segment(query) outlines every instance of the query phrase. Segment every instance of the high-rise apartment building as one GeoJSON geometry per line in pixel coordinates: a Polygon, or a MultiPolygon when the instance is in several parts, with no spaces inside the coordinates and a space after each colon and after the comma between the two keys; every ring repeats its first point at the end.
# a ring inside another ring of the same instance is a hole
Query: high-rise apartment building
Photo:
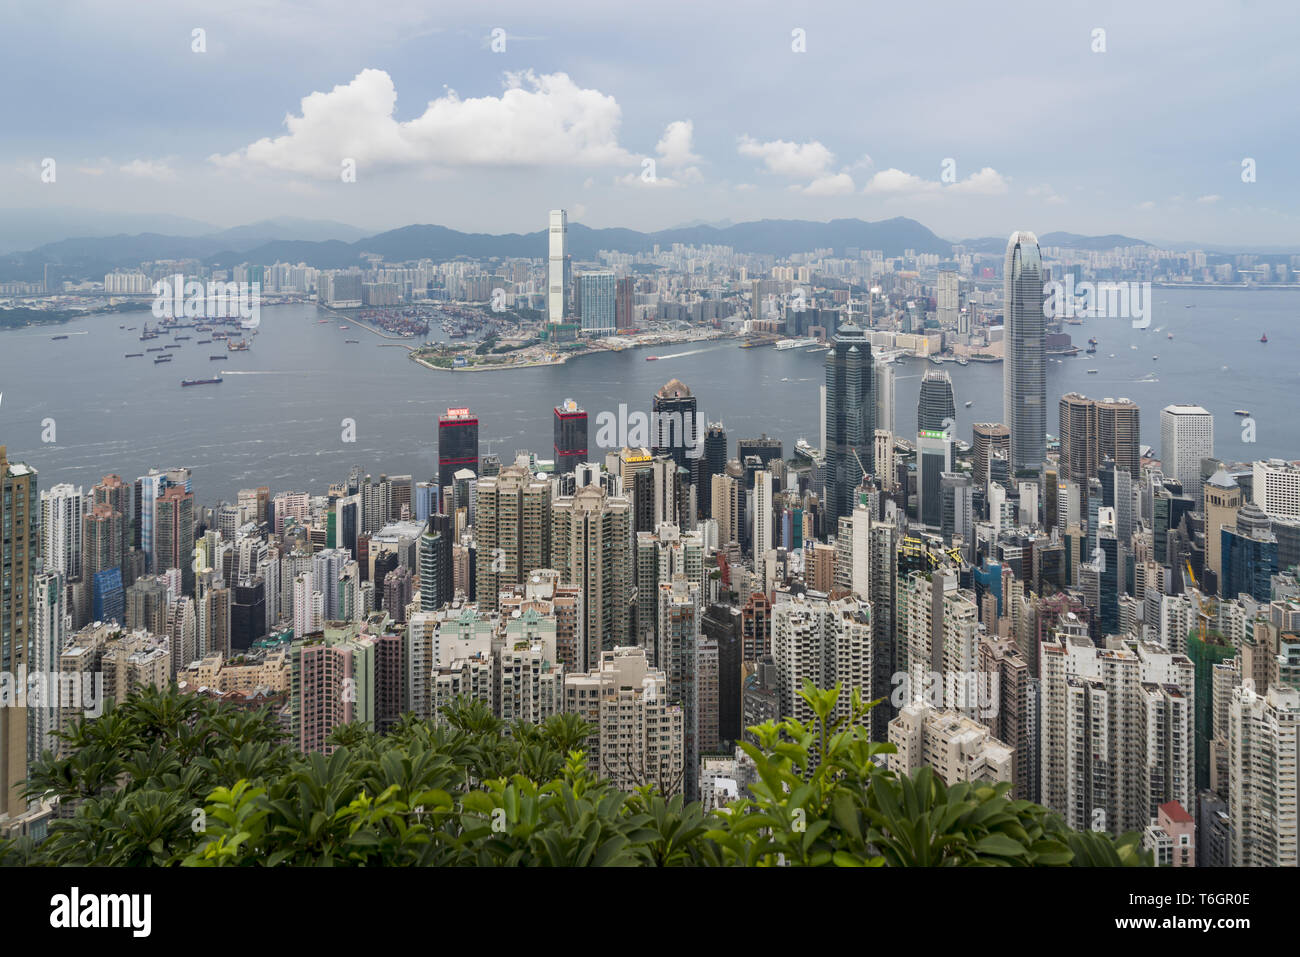
{"type": "Polygon", "coordinates": [[[1261,695],[1242,686],[1232,690],[1229,707],[1227,804],[1231,825],[1229,829],[1229,866],[1294,867],[1300,864],[1298,848],[1297,756],[1300,751],[1300,692],[1290,687],[1274,686],[1261,695]]]}
{"type": "Polygon", "coordinates": [[[614,335],[616,331],[616,278],[614,272],[604,271],[581,273],[578,278],[581,307],[581,327],[583,335],[600,336],[614,335]]]}
{"type": "Polygon", "coordinates": [[[652,668],[643,648],[619,646],[601,653],[592,671],[564,675],[565,711],[580,715],[593,729],[584,746],[590,771],[611,780],[615,787],[629,791],[646,784],[653,785],[666,795],[681,793],[686,785],[684,708],[670,700],[667,677],[662,669],[652,668]]]}
{"type": "Polygon", "coordinates": [[[533,477],[522,464],[503,467],[497,476],[479,479],[476,521],[474,526],[477,551],[475,575],[478,602],[484,609],[497,610],[500,590],[523,582],[532,569],[549,567],[551,524],[551,486],[549,482],[533,477]]]}
{"type": "MultiPolygon", "coordinates": [[[[6,446],[0,447],[0,568],[0,672],[15,675],[26,666],[32,631],[33,583],[40,551],[39,502],[36,471],[23,464],[8,461],[6,446]]],[[[28,739],[26,707],[0,707],[0,818],[21,814],[27,808],[21,789],[27,776],[28,739]]]]}
{"type": "Polygon", "coordinates": [[[599,666],[601,652],[632,642],[629,626],[633,590],[631,504],[626,498],[609,496],[601,486],[588,485],[577,490],[573,496],[562,496],[552,503],[551,562],[537,565],[558,571],[560,581],[576,583],[582,591],[581,609],[584,620],[581,632],[587,646],[582,649],[580,661],[589,671],[599,666]]]}

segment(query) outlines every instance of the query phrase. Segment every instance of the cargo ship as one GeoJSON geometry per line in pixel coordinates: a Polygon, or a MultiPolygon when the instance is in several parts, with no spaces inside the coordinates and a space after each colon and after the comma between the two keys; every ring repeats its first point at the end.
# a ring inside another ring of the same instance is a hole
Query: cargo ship
{"type": "Polygon", "coordinates": [[[210,361],[223,361],[227,360],[228,356],[224,355],[214,355],[210,357],[210,361]]]}
{"type": "Polygon", "coordinates": [[[53,342],[54,341],[62,340],[66,340],[70,337],[67,335],[57,335],[52,337],[53,342]]]}
{"type": "Polygon", "coordinates": [[[174,344],[169,344],[163,347],[165,349],[178,349],[182,348],[181,345],[173,343],[174,344]]]}
{"type": "Polygon", "coordinates": [[[237,341],[233,340],[227,340],[227,347],[229,351],[247,351],[249,348],[249,344],[246,339],[241,339],[237,341]]]}
{"type": "Polygon", "coordinates": [[[155,364],[165,363],[171,361],[172,357],[168,355],[164,355],[155,358],[154,360],[155,364]]]}
{"type": "Polygon", "coordinates": [[[182,380],[181,385],[185,387],[210,384],[219,384],[223,381],[222,376],[218,375],[214,377],[202,379],[192,379],[182,380]]]}
{"type": "Polygon", "coordinates": [[[144,353],[133,353],[131,354],[126,354],[123,356],[129,358],[134,357],[143,357],[144,353]]]}
{"type": "Polygon", "coordinates": [[[150,347],[145,351],[150,352],[163,352],[163,347],[150,347]]]}
{"type": "Polygon", "coordinates": [[[210,339],[206,339],[202,340],[198,340],[197,344],[211,344],[212,340],[210,339]]]}

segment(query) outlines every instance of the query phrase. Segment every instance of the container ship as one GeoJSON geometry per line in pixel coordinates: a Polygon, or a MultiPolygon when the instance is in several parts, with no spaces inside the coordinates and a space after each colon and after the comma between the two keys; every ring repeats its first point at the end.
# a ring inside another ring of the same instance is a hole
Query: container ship
{"type": "Polygon", "coordinates": [[[192,379],[182,380],[181,385],[185,387],[212,384],[219,384],[223,381],[222,376],[218,375],[214,377],[201,379],[192,379]]]}

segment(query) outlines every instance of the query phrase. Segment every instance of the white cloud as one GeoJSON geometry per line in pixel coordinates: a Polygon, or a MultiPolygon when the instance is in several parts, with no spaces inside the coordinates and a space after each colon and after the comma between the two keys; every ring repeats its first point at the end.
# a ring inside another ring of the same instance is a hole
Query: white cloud
{"type": "Polygon", "coordinates": [[[740,183],[735,185],[734,190],[745,192],[755,190],[756,188],[755,184],[747,183],[740,183]]]}
{"type": "Polygon", "coordinates": [[[1196,201],[1197,203],[1206,204],[1211,204],[1219,202],[1222,198],[1219,194],[1210,194],[1199,197],[1196,201]]]}
{"type": "Polygon", "coordinates": [[[1045,184],[1032,187],[1027,190],[1028,196],[1038,199],[1045,204],[1050,205],[1059,205],[1064,204],[1068,201],[1056,192],[1050,185],[1045,184]]]}
{"type": "Polygon", "coordinates": [[[821,176],[806,186],[800,187],[796,186],[790,188],[811,196],[835,196],[852,194],[855,190],[855,183],[849,174],[841,172],[821,176]]]}
{"type": "Polygon", "coordinates": [[[948,185],[911,174],[895,168],[891,168],[875,173],[864,189],[864,193],[885,195],[906,196],[936,195],[947,192],[969,195],[1002,195],[1008,191],[1008,180],[991,167],[986,167],[961,181],[948,185]]]}
{"type": "Polygon", "coordinates": [[[1148,200],[1138,204],[1136,208],[1141,211],[1149,211],[1155,209],[1156,205],[1153,201],[1148,200]]]}
{"type": "Polygon", "coordinates": [[[125,174],[139,178],[166,181],[174,180],[176,176],[175,171],[170,168],[166,161],[136,159],[119,167],[119,171],[125,174]]]}
{"type": "Polygon", "coordinates": [[[867,193],[890,194],[912,194],[936,191],[942,186],[939,182],[925,179],[895,168],[891,168],[876,172],[863,190],[867,193]]]}
{"type": "Polygon", "coordinates": [[[401,123],[394,118],[397,94],[390,76],[383,70],[365,69],[350,82],[327,92],[313,92],[302,99],[300,115],[286,115],[287,134],[257,141],[234,153],[212,156],[210,161],[227,168],[264,167],[324,178],[338,177],[343,158],[355,159],[360,177],[370,168],[427,165],[447,168],[633,165],[636,158],[617,143],[622,111],[614,97],[579,87],[564,73],[536,75],[531,71],[505,74],[506,88],[501,95],[462,99],[452,90],[429,102],[421,116],[401,123]]]}
{"type": "Polygon", "coordinates": [[[701,158],[692,152],[693,124],[692,120],[680,120],[669,123],[656,146],[656,152],[664,166],[675,169],[691,166],[700,162],[701,158]]]}
{"type": "Polygon", "coordinates": [[[759,142],[746,135],[741,137],[738,149],[740,154],[761,160],[768,172],[792,178],[814,180],[828,173],[834,162],[834,154],[818,141],[799,143],[781,140],[759,142]]]}

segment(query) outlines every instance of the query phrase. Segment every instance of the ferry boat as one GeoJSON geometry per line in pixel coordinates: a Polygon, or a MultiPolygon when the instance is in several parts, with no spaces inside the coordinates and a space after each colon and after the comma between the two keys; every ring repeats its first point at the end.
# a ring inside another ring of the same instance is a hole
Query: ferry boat
{"type": "Polygon", "coordinates": [[[818,451],[804,438],[800,438],[795,445],[795,454],[800,457],[809,460],[815,460],[818,451]]]}
{"type": "Polygon", "coordinates": [[[181,385],[185,387],[210,384],[219,384],[223,381],[222,376],[218,375],[214,377],[203,379],[192,379],[182,380],[181,385]]]}
{"type": "Polygon", "coordinates": [[[1248,410],[1243,409],[1234,410],[1234,414],[1242,417],[1250,416],[1251,412],[1248,410]]]}
{"type": "Polygon", "coordinates": [[[660,358],[657,356],[647,356],[645,361],[656,361],[660,358]]]}
{"type": "Polygon", "coordinates": [[[1097,349],[1094,340],[1093,344],[1090,344],[1086,351],[1086,354],[1091,355],[1096,353],[1097,349]]]}

